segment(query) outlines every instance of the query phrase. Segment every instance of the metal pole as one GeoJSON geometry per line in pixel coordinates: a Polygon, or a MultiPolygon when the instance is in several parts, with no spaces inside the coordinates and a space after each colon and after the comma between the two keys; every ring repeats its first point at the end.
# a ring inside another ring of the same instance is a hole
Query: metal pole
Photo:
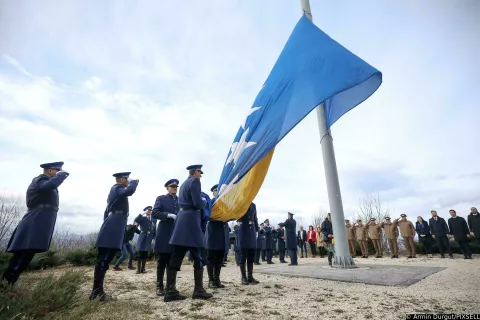
{"type": "MultiPolygon", "coordinates": [[[[324,105],[320,104],[316,109],[317,113],[318,123],[324,166],[330,210],[335,242],[335,257],[333,266],[341,268],[356,268],[354,261],[349,252],[348,245],[343,207],[335,156],[332,136],[331,131],[327,129],[324,109],[324,105]]],[[[308,19],[312,21],[312,17],[309,0],[301,0],[301,6],[308,19]]]]}

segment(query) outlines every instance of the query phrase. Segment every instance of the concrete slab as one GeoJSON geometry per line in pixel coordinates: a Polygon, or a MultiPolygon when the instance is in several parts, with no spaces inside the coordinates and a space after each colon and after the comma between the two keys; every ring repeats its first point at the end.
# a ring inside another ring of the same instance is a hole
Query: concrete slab
{"type": "Polygon", "coordinates": [[[271,274],[293,277],[303,277],[337,281],[389,286],[407,287],[431,275],[446,269],[443,267],[402,266],[394,265],[358,265],[358,267],[353,269],[342,269],[332,268],[327,265],[323,265],[318,263],[309,263],[296,266],[289,266],[284,264],[255,266],[254,273],[271,274]]]}

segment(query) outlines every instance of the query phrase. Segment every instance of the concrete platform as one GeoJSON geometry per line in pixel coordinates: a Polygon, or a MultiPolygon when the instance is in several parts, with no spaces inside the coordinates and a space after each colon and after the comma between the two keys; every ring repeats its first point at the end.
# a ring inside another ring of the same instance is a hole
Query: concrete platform
{"type": "Polygon", "coordinates": [[[326,264],[316,263],[310,263],[306,264],[301,264],[297,266],[290,266],[282,264],[254,266],[254,273],[270,274],[294,277],[303,277],[337,281],[360,283],[376,285],[407,287],[433,274],[446,269],[443,267],[402,266],[394,265],[382,265],[378,264],[358,265],[358,267],[353,269],[342,269],[332,268],[326,264]]]}

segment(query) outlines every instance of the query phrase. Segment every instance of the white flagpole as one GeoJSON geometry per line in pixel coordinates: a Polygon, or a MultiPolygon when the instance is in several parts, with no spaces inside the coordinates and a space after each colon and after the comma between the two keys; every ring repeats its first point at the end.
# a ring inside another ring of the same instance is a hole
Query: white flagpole
{"type": "MultiPolygon", "coordinates": [[[[324,105],[322,104],[316,107],[317,112],[318,124],[323,157],[328,196],[335,242],[335,257],[333,266],[343,268],[356,268],[355,263],[349,252],[348,245],[343,207],[340,188],[332,137],[331,131],[327,130],[324,109],[324,105]]],[[[312,21],[312,17],[309,0],[301,0],[301,6],[308,19],[312,21]]]]}

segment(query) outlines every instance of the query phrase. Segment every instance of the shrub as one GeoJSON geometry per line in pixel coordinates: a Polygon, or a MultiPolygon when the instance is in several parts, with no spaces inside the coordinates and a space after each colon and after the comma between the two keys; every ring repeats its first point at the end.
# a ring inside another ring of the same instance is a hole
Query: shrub
{"type": "MultiPolygon", "coordinates": [[[[479,254],[480,252],[480,243],[477,241],[470,241],[469,244],[471,250],[473,254],[479,254]]],[[[457,241],[449,241],[449,243],[453,253],[460,254],[461,254],[461,251],[457,241]]],[[[422,254],[426,254],[426,252],[425,248],[422,243],[416,242],[415,243],[415,249],[416,253],[422,254]]],[[[440,252],[436,242],[435,242],[432,248],[432,252],[434,253],[438,253],[440,252]]]]}
{"type": "Polygon", "coordinates": [[[60,266],[66,262],[63,256],[57,253],[57,251],[53,250],[48,250],[50,251],[35,254],[34,258],[33,259],[28,268],[28,269],[32,270],[36,270],[54,267],[60,266]]]}
{"type": "Polygon", "coordinates": [[[80,287],[86,281],[85,272],[75,271],[69,271],[64,273],[58,278],[53,277],[53,275],[49,275],[38,280],[35,285],[28,283],[30,279],[20,278],[15,287],[0,291],[0,314],[2,314],[2,319],[26,319],[49,318],[55,318],[55,314],[67,311],[74,305],[79,297],[80,287]]]}
{"type": "Polygon", "coordinates": [[[91,266],[96,264],[97,258],[97,251],[92,244],[88,249],[84,249],[76,250],[69,252],[68,251],[65,255],[65,259],[71,264],[77,266],[91,266]]]}

